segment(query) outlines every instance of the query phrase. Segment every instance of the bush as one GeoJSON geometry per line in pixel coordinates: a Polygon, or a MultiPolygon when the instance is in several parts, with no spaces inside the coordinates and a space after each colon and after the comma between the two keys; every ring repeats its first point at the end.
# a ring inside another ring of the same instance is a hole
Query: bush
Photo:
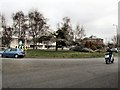
{"type": "Polygon", "coordinates": [[[94,52],[92,49],[88,48],[84,48],[83,47],[82,52],[94,52]]]}
{"type": "Polygon", "coordinates": [[[96,50],[98,48],[94,45],[92,45],[91,48],[92,50],[96,50]]]}
{"type": "Polygon", "coordinates": [[[77,51],[82,51],[83,47],[84,46],[74,46],[76,47],[72,47],[68,50],[77,51]]]}

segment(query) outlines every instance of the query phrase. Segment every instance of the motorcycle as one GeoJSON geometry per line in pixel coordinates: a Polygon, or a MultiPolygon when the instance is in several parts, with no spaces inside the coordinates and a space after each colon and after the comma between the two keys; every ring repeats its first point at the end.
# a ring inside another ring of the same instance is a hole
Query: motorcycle
{"type": "Polygon", "coordinates": [[[106,64],[114,63],[114,56],[113,53],[111,59],[110,60],[110,56],[109,52],[106,52],[105,55],[105,60],[106,64]]]}

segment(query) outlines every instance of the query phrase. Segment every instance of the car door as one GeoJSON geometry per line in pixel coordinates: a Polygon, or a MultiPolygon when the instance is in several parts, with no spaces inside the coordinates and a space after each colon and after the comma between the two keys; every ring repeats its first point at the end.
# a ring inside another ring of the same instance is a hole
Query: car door
{"type": "Polygon", "coordinates": [[[10,50],[11,49],[6,49],[3,53],[3,54],[5,57],[9,57],[10,55],[9,56],[10,50]]]}
{"type": "Polygon", "coordinates": [[[16,48],[11,48],[10,52],[9,53],[10,57],[14,57],[14,56],[16,53],[16,48]]]}

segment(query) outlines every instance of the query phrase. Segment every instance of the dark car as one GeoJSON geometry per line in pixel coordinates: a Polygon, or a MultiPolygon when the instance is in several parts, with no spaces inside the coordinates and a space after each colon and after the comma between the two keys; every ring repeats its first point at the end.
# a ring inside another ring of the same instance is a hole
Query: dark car
{"type": "Polygon", "coordinates": [[[68,50],[76,51],[80,51],[78,52],[82,51],[83,47],[84,46],[73,46],[75,47],[72,47],[68,50]]]}
{"type": "Polygon", "coordinates": [[[84,52],[95,52],[93,50],[89,48],[85,48],[84,46],[73,46],[75,47],[71,47],[69,50],[73,51],[84,52]]]}
{"type": "Polygon", "coordinates": [[[25,51],[24,53],[21,49],[17,48],[7,48],[9,49],[5,49],[1,54],[1,57],[13,57],[17,58],[20,57],[24,57],[25,55],[25,51]]]}

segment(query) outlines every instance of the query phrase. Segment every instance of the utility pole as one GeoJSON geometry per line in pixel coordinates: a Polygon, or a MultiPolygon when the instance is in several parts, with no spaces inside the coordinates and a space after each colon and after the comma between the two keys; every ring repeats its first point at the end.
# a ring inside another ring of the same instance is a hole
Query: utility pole
{"type": "Polygon", "coordinates": [[[118,48],[118,25],[114,24],[112,25],[115,26],[116,30],[116,36],[117,42],[116,43],[118,48]]]}
{"type": "Polygon", "coordinates": [[[117,31],[118,37],[118,49],[120,46],[120,0],[118,3],[118,33],[117,31]]]}

